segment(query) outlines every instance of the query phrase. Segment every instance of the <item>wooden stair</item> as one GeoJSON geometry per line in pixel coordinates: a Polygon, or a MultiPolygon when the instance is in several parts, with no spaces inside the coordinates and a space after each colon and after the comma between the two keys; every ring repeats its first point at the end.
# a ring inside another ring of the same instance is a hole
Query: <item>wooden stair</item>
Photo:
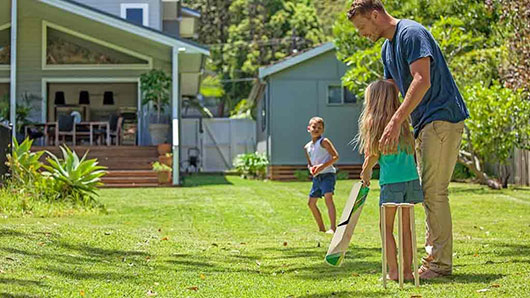
{"type": "MultiPolygon", "coordinates": [[[[152,172],[152,163],[158,160],[157,146],[77,146],[72,148],[80,157],[88,151],[87,158],[96,158],[101,166],[107,167],[108,174],[101,178],[105,188],[145,187],[157,187],[162,185],[158,181],[156,172],[152,172]]],[[[47,150],[62,159],[62,154],[59,147],[45,147],[34,146],[31,151],[47,150]]],[[[170,186],[166,184],[162,186],[170,186]]]]}
{"type": "MultiPolygon", "coordinates": [[[[279,181],[296,181],[297,179],[295,175],[295,171],[307,171],[307,165],[273,165],[268,167],[268,175],[269,179],[279,181]]],[[[344,171],[348,173],[348,179],[359,179],[362,168],[362,164],[351,164],[349,165],[335,165],[339,173],[344,171]]]]}

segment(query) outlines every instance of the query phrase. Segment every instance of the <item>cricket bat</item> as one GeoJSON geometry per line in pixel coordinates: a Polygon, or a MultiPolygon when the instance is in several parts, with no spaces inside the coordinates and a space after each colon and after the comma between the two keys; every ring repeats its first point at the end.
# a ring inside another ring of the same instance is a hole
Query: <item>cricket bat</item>
{"type": "Polygon", "coordinates": [[[326,263],[333,266],[339,266],[341,265],[348,247],[356,225],[365,202],[369,189],[368,187],[364,187],[361,182],[356,182],[353,186],[336,230],[334,234],[325,258],[326,263]]]}

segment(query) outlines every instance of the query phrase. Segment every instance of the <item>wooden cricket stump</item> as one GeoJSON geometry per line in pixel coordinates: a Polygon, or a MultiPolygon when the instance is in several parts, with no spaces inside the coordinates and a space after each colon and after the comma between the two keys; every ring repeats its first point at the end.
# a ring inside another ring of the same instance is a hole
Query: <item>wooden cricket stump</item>
{"type": "Polygon", "coordinates": [[[404,267],[403,238],[403,229],[402,224],[403,208],[408,208],[409,212],[410,222],[409,228],[411,232],[412,270],[416,287],[419,287],[419,280],[418,267],[416,243],[415,223],[414,208],[414,204],[402,203],[383,203],[380,209],[381,226],[382,248],[382,275],[383,287],[386,288],[387,267],[386,230],[386,208],[397,208],[398,220],[398,241],[397,245],[398,255],[398,276],[399,286],[402,290],[404,282],[404,267]]]}

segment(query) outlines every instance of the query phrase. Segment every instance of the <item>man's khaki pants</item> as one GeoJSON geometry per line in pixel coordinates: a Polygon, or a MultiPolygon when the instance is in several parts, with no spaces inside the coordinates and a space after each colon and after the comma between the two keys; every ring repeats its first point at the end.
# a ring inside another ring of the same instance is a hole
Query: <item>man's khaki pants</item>
{"type": "Polygon", "coordinates": [[[452,273],[452,248],[453,244],[452,233],[452,222],[448,194],[448,188],[457,159],[464,127],[464,122],[454,123],[443,121],[434,121],[424,126],[416,140],[416,149],[417,159],[424,195],[424,207],[426,215],[426,246],[427,256],[423,258],[423,265],[435,272],[444,275],[452,273]]]}

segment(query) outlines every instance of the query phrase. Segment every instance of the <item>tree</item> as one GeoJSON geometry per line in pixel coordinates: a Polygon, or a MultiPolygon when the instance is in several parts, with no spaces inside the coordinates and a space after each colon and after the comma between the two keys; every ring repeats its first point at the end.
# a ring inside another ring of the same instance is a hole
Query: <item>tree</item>
{"type": "Polygon", "coordinates": [[[211,70],[218,75],[223,86],[224,92],[219,108],[219,112],[224,112],[226,108],[233,110],[239,102],[247,97],[251,89],[252,83],[250,79],[256,77],[259,67],[267,65],[294,53],[299,52],[325,40],[321,25],[315,9],[311,0],[272,0],[268,1],[252,0],[235,0],[231,1],[211,0],[199,0],[188,3],[193,7],[201,10],[202,14],[201,19],[200,42],[210,45],[212,64],[211,70]]]}
{"type": "Polygon", "coordinates": [[[523,89],[526,94],[530,94],[530,0],[487,0],[488,7],[492,10],[502,11],[502,23],[506,26],[501,27],[501,34],[505,39],[509,54],[510,59],[506,59],[501,66],[501,72],[506,86],[513,89],[523,89]]]}

